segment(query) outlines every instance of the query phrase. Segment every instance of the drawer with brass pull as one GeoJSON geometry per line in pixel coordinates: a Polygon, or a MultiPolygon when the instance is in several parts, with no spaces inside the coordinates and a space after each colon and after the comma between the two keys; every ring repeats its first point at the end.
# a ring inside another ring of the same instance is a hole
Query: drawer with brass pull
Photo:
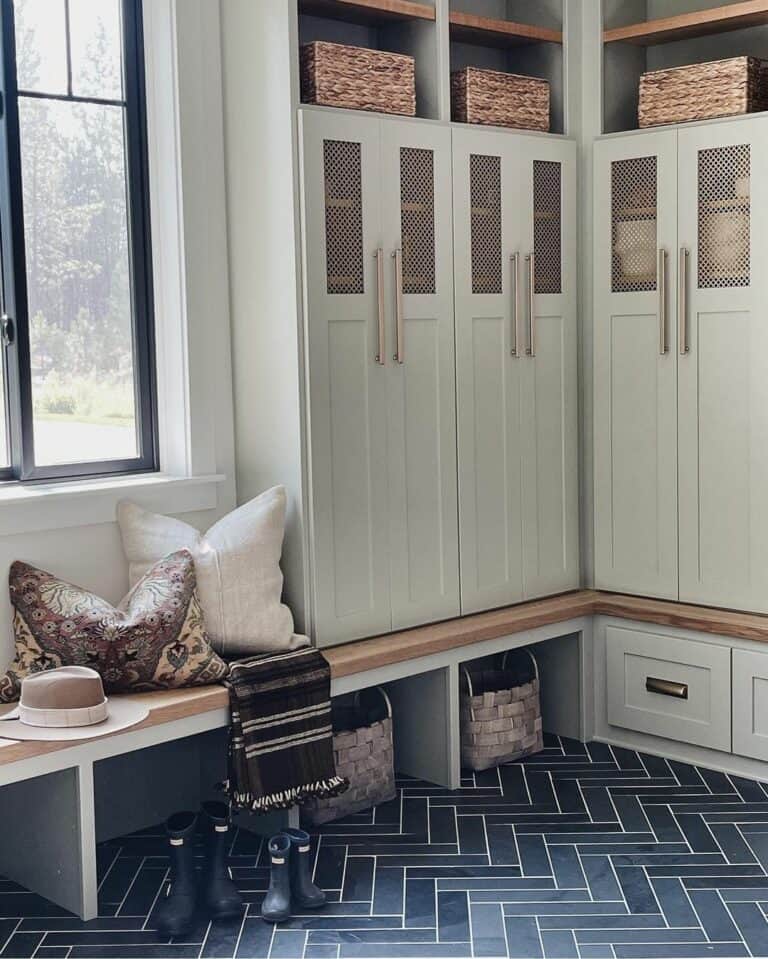
{"type": "Polygon", "coordinates": [[[607,654],[607,703],[609,724],[675,740],[727,751],[731,750],[731,650],[726,646],[689,640],[646,629],[608,626],[606,630],[607,654]]]}

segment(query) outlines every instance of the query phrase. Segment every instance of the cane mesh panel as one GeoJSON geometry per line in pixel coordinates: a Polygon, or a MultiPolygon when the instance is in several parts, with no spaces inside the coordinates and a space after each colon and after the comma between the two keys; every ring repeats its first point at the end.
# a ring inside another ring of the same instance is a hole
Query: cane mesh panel
{"type": "Polygon", "coordinates": [[[327,290],[328,294],[361,294],[365,292],[364,285],[361,145],[355,142],[324,140],[325,213],[327,290]]]}
{"type": "Polygon", "coordinates": [[[698,288],[746,287],[750,282],[750,148],[747,144],[701,150],[698,156],[698,288]]]}
{"type": "Polygon", "coordinates": [[[611,171],[612,271],[612,292],[631,292],[654,291],[657,287],[657,158],[652,156],[613,161],[611,171]]]}
{"type": "Polygon", "coordinates": [[[562,292],[562,233],[561,166],[560,162],[536,160],[533,166],[534,241],[535,266],[534,289],[537,294],[558,294],[562,292]]]}
{"type": "Polygon", "coordinates": [[[472,292],[479,294],[501,294],[503,290],[501,193],[502,187],[501,158],[497,156],[476,155],[472,154],[470,158],[471,249],[472,292]]]}
{"type": "Polygon", "coordinates": [[[432,294],[436,293],[434,182],[434,155],[432,150],[403,147],[400,152],[401,240],[403,256],[403,294],[432,294]]]}

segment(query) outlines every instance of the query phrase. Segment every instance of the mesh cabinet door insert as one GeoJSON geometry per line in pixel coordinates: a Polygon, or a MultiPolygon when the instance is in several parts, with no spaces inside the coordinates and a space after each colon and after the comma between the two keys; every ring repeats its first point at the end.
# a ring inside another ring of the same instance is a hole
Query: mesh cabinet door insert
{"type": "Polygon", "coordinates": [[[562,167],[559,162],[535,160],[533,166],[534,246],[535,264],[534,290],[538,294],[558,294],[562,292],[562,167]]]}
{"type": "Polygon", "coordinates": [[[657,159],[654,155],[614,161],[611,166],[612,292],[632,292],[655,291],[657,287],[657,159]]]}
{"type": "Polygon", "coordinates": [[[750,283],[750,146],[743,144],[700,150],[698,156],[698,288],[748,287],[750,283]]]}
{"type": "Polygon", "coordinates": [[[503,294],[502,241],[502,217],[501,194],[502,188],[501,157],[471,154],[470,159],[471,248],[472,292],[476,294],[503,294]]]}
{"type": "Polygon", "coordinates": [[[403,257],[403,294],[436,294],[434,182],[434,155],[432,150],[408,147],[401,147],[400,154],[401,242],[403,257]]]}
{"type": "Polygon", "coordinates": [[[364,294],[362,182],[362,152],[360,143],[325,139],[323,147],[325,194],[325,224],[327,292],[331,294],[364,294]]]}

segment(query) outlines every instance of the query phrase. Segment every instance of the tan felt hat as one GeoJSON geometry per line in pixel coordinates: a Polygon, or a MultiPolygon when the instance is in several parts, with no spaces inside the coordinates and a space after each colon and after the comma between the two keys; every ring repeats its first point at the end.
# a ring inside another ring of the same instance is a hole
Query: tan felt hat
{"type": "Polygon", "coordinates": [[[139,703],[117,699],[107,700],[100,675],[92,668],[80,666],[65,666],[31,675],[22,680],[19,706],[0,717],[0,738],[23,740],[62,741],[97,737],[123,729],[142,721],[148,714],[148,708],[139,703]]]}

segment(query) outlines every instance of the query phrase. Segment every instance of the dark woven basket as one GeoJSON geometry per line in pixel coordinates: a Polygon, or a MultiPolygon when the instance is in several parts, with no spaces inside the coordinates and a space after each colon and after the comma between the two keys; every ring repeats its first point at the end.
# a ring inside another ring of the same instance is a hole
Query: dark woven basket
{"type": "Polygon", "coordinates": [[[344,108],[413,116],[416,111],[415,72],[415,59],[407,55],[321,41],[317,41],[302,46],[300,53],[302,102],[344,108]]]}
{"type": "Polygon", "coordinates": [[[751,113],[768,109],[768,62],[754,57],[743,56],[712,62],[696,64],[644,73],[640,78],[638,119],[640,127],[645,127],[751,113]]]}
{"type": "Polygon", "coordinates": [[[507,669],[508,653],[504,656],[501,669],[471,671],[462,668],[463,684],[461,695],[461,753],[463,766],[476,772],[508,762],[515,761],[544,749],[540,703],[538,667],[534,656],[527,650],[520,650],[530,658],[530,670],[521,677],[519,670],[507,669]]]}
{"type": "Polygon", "coordinates": [[[360,694],[356,694],[354,707],[346,708],[334,703],[333,714],[334,733],[333,744],[336,774],[349,780],[349,789],[341,795],[326,799],[312,801],[302,806],[302,816],[308,825],[317,826],[356,813],[394,798],[396,794],[394,768],[392,711],[390,699],[383,688],[375,687],[369,691],[380,695],[385,711],[384,718],[369,722],[360,707],[360,694]]]}
{"type": "Polygon", "coordinates": [[[451,74],[452,117],[454,121],[548,132],[550,128],[550,88],[547,80],[473,67],[467,67],[451,74]]]}

